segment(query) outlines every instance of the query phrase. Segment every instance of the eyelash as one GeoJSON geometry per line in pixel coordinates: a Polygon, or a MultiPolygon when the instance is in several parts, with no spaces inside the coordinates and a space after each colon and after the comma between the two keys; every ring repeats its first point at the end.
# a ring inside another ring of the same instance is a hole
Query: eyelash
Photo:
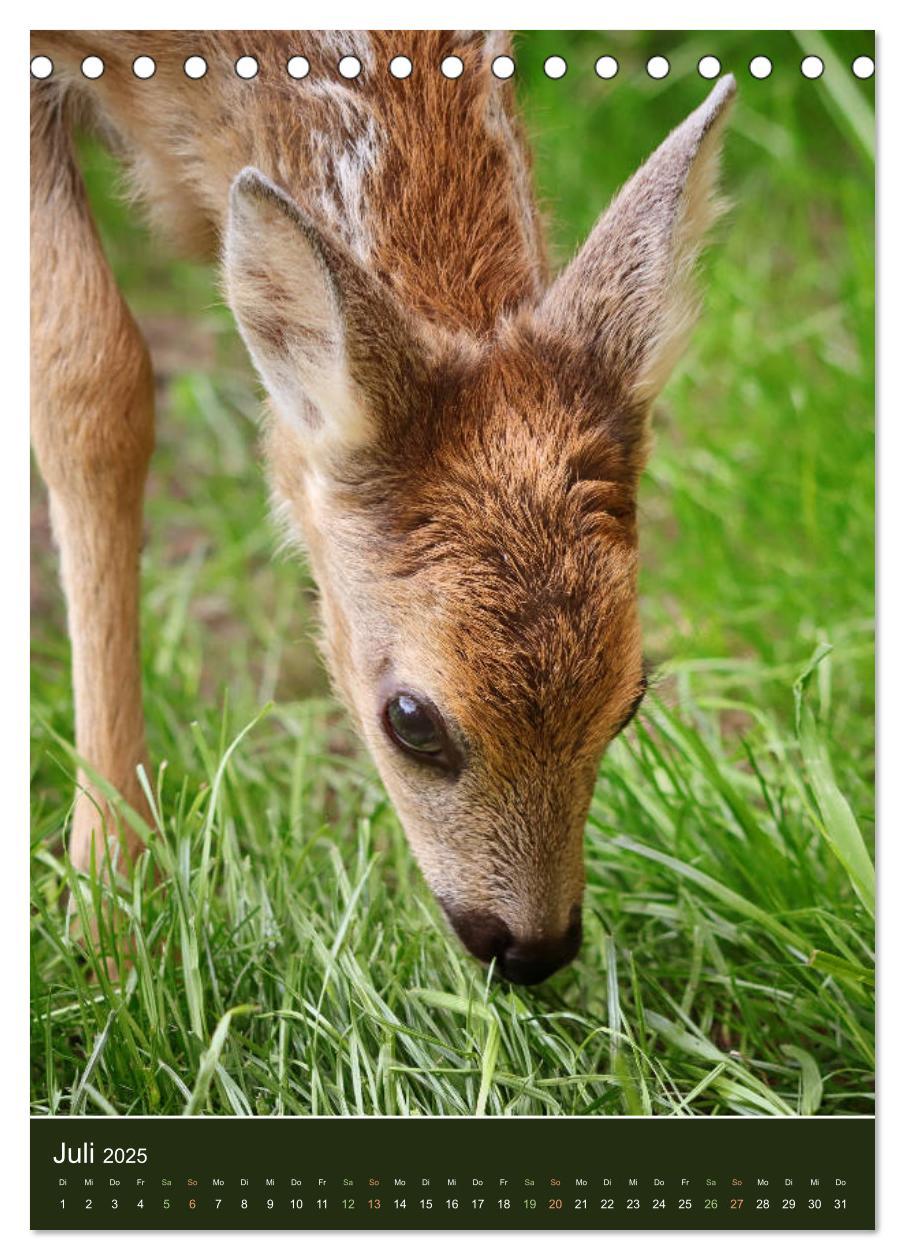
{"type": "Polygon", "coordinates": [[[623,732],[636,716],[646,695],[648,687],[648,680],[646,674],[642,681],[642,685],[630,711],[619,727],[616,732],[617,735],[623,732]]]}

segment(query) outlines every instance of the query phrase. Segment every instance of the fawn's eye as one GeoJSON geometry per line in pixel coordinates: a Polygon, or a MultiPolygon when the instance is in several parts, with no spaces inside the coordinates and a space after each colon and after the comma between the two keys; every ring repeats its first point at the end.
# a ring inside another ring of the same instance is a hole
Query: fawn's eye
{"type": "Polygon", "coordinates": [[[446,753],[448,741],[444,724],[433,705],[427,700],[407,692],[395,693],[387,702],[383,712],[384,729],[392,741],[405,752],[421,760],[447,765],[446,753]]]}

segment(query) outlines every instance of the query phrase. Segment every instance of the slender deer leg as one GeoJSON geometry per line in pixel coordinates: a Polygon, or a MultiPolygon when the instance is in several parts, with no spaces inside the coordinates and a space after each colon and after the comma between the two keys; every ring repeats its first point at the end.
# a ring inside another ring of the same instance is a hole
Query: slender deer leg
{"type": "MultiPolygon", "coordinates": [[[[139,763],[147,764],[140,680],[138,605],[143,490],[153,443],[153,386],[146,346],[118,290],[100,246],[74,159],[64,116],[64,101],[48,83],[33,89],[32,148],[32,433],[38,464],[49,491],[53,529],[59,549],[71,640],[77,751],[134,808],[148,817],[135,770],[139,763]]],[[[93,843],[100,868],[103,836],[119,836],[121,859],[136,852],[141,843],[81,770],[69,853],[79,869],[89,869],[93,843]]]]}

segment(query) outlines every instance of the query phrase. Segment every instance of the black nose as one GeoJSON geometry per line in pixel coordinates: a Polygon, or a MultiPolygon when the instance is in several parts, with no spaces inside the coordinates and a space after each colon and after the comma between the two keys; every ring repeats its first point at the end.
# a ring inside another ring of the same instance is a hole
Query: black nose
{"type": "Polygon", "coordinates": [[[489,963],[496,958],[496,972],[514,984],[531,985],[539,983],[573,960],[579,951],[582,938],[581,912],[577,905],[572,911],[569,927],[563,936],[552,938],[547,936],[515,937],[499,916],[481,911],[460,911],[444,907],[453,926],[466,948],[481,961],[489,963]]]}
{"type": "Polygon", "coordinates": [[[512,936],[504,922],[496,915],[481,911],[462,911],[442,903],[452,925],[465,947],[482,962],[489,963],[495,958],[500,957],[510,945],[512,936]]]}
{"type": "Polygon", "coordinates": [[[531,985],[539,983],[572,961],[581,947],[582,931],[580,908],[573,911],[569,927],[563,936],[551,939],[547,937],[513,938],[498,958],[497,967],[501,975],[512,983],[524,985],[531,985]]]}

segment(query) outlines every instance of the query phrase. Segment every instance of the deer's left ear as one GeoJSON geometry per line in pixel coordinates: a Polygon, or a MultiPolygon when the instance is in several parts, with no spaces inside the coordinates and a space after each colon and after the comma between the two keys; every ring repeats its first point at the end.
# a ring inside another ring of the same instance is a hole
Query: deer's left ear
{"type": "Polygon", "coordinates": [[[311,457],[322,465],[338,466],[346,456],[379,445],[393,426],[405,423],[425,367],[425,349],[415,329],[387,288],[362,265],[344,244],[325,231],[286,193],[254,168],[245,168],[232,185],[222,261],[228,300],[260,376],[280,416],[301,431],[311,457]]]}
{"type": "Polygon", "coordinates": [[[619,193],[597,223],[579,254],[550,287],[534,315],[539,332],[552,336],[568,352],[576,350],[586,373],[619,392],[633,414],[644,417],[682,352],[696,314],[692,272],[706,232],[722,208],[716,195],[721,132],[735,91],[735,81],[730,74],[719,81],[705,102],[675,129],[619,193]]]}

